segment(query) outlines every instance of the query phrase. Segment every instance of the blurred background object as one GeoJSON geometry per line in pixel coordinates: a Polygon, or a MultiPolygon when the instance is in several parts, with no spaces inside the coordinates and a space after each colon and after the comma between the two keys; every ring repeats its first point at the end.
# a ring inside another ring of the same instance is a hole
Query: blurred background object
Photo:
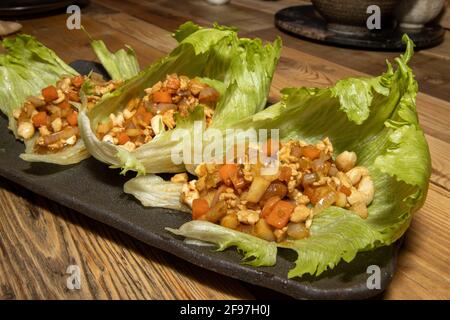
{"type": "Polygon", "coordinates": [[[227,3],[231,1],[229,0],[205,0],[209,3],[216,5],[222,5],[227,3]]]}
{"type": "Polygon", "coordinates": [[[0,17],[10,17],[18,19],[26,17],[32,15],[44,15],[48,14],[59,13],[64,10],[70,5],[75,4],[81,6],[83,6],[89,3],[89,0],[0,0],[0,17]]]}
{"type": "Polygon", "coordinates": [[[402,0],[398,6],[396,12],[396,17],[400,27],[406,30],[419,30],[423,28],[425,24],[431,21],[437,17],[441,12],[444,8],[445,0],[402,0]]]}
{"type": "Polygon", "coordinates": [[[402,35],[407,33],[419,49],[433,47],[443,42],[446,30],[439,24],[439,19],[435,19],[443,9],[446,0],[361,0],[357,1],[349,0],[311,0],[312,5],[307,4],[288,7],[280,10],[275,15],[275,24],[280,30],[305,39],[317,41],[331,45],[376,50],[403,50],[402,35]]]}
{"type": "Polygon", "coordinates": [[[367,8],[370,6],[375,5],[380,8],[381,18],[381,23],[383,26],[392,28],[394,25],[394,13],[398,0],[361,0],[357,1],[351,0],[342,0],[338,1],[332,0],[311,0],[315,8],[327,22],[327,28],[329,30],[341,33],[366,33],[368,29],[366,25],[368,17],[367,8]]]}
{"type": "Polygon", "coordinates": [[[14,33],[18,31],[22,28],[22,25],[20,23],[8,21],[1,21],[0,19],[0,36],[3,37],[14,33]]]}

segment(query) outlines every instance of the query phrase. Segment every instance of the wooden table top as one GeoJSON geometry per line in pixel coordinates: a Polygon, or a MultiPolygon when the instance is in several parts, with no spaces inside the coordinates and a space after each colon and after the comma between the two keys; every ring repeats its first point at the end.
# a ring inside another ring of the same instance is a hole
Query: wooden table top
{"type": "MultiPolygon", "coordinates": [[[[30,192],[0,177],[0,299],[48,299],[228,299],[287,298],[281,294],[225,277],[192,265],[170,254],[151,247],[118,231],[30,192]],[[82,278],[81,290],[67,290],[66,285],[66,268],[73,264],[80,266],[82,278]]],[[[179,25],[187,20],[207,25],[217,22],[238,27],[241,36],[258,37],[271,41],[279,34],[285,46],[274,78],[270,100],[275,101],[279,97],[278,90],[287,86],[327,86],[344,77],[366,74],[377,75],[384,71],[386,58],[392,59],[397,53],[364,51],[330,47],[297,39],[282,33],[273,26],[273,14],[281,8],[299,4],[298,0],[263,1],[253,0],[232,0],[228,6],[211,6],[203,0],[170,1],[162,0],[145,2],[140,0],[93,0],[90,5],[82,9],[82,23],[94,38],[104,40],[110,48],[117,50],[124,44],[130,44],[136,51],[142,68],[169,51],[176,45],[170,34],[179,25]]],[[[389,288],[383,295],[383,299],[450,299],[450,165],[450,34],[447,30],[445,42],[437,47],[416,53],[411,63],[421,89],[417,102],[420,120],[431,150],[433,169],[427,201],[424,206],[415,216],[399,258],[398,270],[389,288]]],[[[70,31],[65,27],[67,15],[63,13],[52,16],[22,20],[23,32],[32,34],[68,62],[78,59],[95,60],[87,38],[81,31],[70,31]]],[[[441,23],[449,29],[448,18],[441,23]]]]}

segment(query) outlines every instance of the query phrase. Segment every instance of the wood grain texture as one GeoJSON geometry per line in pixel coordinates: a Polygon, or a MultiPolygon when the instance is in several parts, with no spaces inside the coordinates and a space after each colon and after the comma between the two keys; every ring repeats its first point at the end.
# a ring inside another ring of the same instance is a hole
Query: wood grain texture
{"type": "Polygon", "coordinates": [[[441,299],[446,300],[450,299],[450,271],[449,267],[450,261],[449,249],[450,239],[449,201],[450,193],[431,183],[427,200],[424,206],[415,216],[407,234],[405,243],[400,253],[397,272],[392,282],[384,295],[384,299],[441,299]]]}
{"type": "MultiPolygon", "coordinates": [[[[271,291],[259,289],[196,267],[159,250],[150,247],[120,232],[35,195],[0,178],[0,298],[7,298],[144,299],[216,299],[266,297],[285,298],[271,291]],[[66,267],[71,264],[78,264],[82,271],[82,287],[79,292],[66,289],[66,267]]],[[[254,0],[234,0],[227,6],[209,6],[204,0],[171,1],[167,0],[139,1],[94,0],[90,6],[83,8],[82,23],[93,37],[103,39],[114,51],[127,44],[135,48],[142,68],[162,56],[176,45],[170,34],[178,25],[189,19],[201,24],[219,23],[235,25],[240,28],[241,35],[258,36],[271,42],[277,35],[283,38],[284,46],[271,91],[270,100],[275,102],[279,97],[279,89],[288,86],[327,86],[344,77],[380,74],[385,68],[385,58],[393,59],[398,53],[370,52],[324,46],[285,35],[273,27],[273,14],[281,8],[302,3],[297,0],[264,1],[254,0]]],[[[417,100],[419,117],[430,146],[433,169],[427,201],[413,221],[400,257],[398,272],[384,298],[389,299],[450,299],[450,277],[449,270],[450,226],[449,211],[450,203],[449,134],[450,114],[450,51],[447,31],[445,43],[435,48],[419,51],[411,61],[422,91],[417,100]]],[[[70,31],[65,28],[65,14],[22,21],[24,32],[31,33],[54,50],[66,61],[95,58],[89,46],[89,38],[82,31],[70,31]]]]}
{"type": "Polygon", "coordinates": [[[62,298],[75,299],[250,299],[254,297],[238,282],[193,266],[171,255],[146,245],[118,231],[38,196],[3,180],[0,180],[0,267],[0,299],[58,299],[62,298]],[[67,277],[66,270],[69,265],[78,265],[81,270],[81,290],[68,290],[66,285],[67,277]]]}

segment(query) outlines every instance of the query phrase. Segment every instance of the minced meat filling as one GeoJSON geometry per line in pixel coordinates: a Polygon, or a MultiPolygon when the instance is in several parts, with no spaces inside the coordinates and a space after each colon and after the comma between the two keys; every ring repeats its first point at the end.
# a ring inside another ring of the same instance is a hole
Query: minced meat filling
{"type": "Polygon", "coordinates": [[[106,93],[115,90],[121,83],[117,81],[104,81],[101,76],[97,74],[93,74],[90,78],[81,75],[77,76],[63,76],[55,85],[51,85],[41,90],[41,96],[29,96],[21,108],[14,111],[13,115],[17,121],[17,131],[19,136],[26,140],[33,138],[37,132],[38,135],[35,144],[35,150],[40,153],[56,152],[68,146],[74,145],[79,140],[78,119],[78,110],[72,105],[80,103],[80,98],[79,93],[84,83],[88,78],[92,87],[87,97],[87,107],[92,108],[95,103],[106,93]]]}
{"type": "Polygon", "coordinates": [[[173,178],[173,182],[184,182],[182,197],[183,202],[191,206],[193,219],[207,220],[229,228],[248,233],[269,241],[278,241],[301,239],[308,236],[313,217],[330,206],[335,206],[349,209],[363,218],[367,218],[368,212],[367,207],[374,198],[374,185],[366,167],[356,166],[357,157],[354,152],[343,151],[333,160],[333,147],[329,139],[326,138],[314,145],[301,141],[291,141],[278,144],[278,149],[268,156],[278,155],[279,165],[274,175],[261,175],[262,163],[252,164],[247,162],[218,165],[201,163],[196,169],[198,179],[189,182],[177,175],[173,178]]]}
{"type": "Polygon", "coordinates": [[[165,81],[159,81],[150,88],[145,89],[146,95],[142,98],[135,98],[130,100],[123,111],[110,115],[108,119],[98,125],[96,132],[98,138],[103,141],[122,146],[128,150],[131,151],[150,141],[157,135],[163,131],[173,129],[176,125],[176,113],[182,117],[186,117],[200,104],[202,103],[207,125],[211,121],[215,106],[219,98],[219,92],[213,88],[199,81],[197,78],[191,79],[185,76],[175,74],[167,75],[165,81]]]}

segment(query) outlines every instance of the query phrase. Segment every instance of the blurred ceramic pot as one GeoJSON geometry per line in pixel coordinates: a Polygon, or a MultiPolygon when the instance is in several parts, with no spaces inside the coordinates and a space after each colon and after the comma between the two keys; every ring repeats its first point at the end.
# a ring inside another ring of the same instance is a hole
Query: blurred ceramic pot
{"type": "Polygon", "coordinates": [[[207,2],[215,5],[222,5],[227,3],[231,0],[207,0],[207,2]]]}
{"type": "Polygon", "coordinates": [[[396,16],[399,24],[402,29],[414,29],[418,30],[422,29],[424,25],[432,20],[437,17],[442,10],[445,4],[445,0],[402,0],[397,8],[396,12],[396,16]]]}
{"type": "Polygon", "coordinates": [[[395,8],[400,0],[360,0],[356,1],[352,0],[311,0],[314,6],[327,22],[327,28],[332,31],[343,33],[367,33],[368,31],[366,24],[369,16],[367,12],[367,8],[372,5],[376,5],[380,8],[381,14],[381,28],[392,27],[394,23],[395,8]]]}

